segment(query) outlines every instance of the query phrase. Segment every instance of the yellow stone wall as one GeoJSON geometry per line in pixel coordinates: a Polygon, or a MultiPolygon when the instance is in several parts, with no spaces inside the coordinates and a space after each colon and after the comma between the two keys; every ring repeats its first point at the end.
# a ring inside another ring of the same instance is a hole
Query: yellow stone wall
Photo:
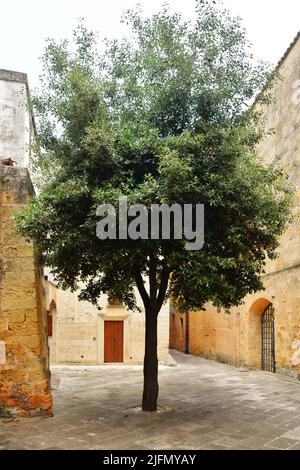
{"type": "MultiPolygon", "coordinates": [[[[78,300],[78,293],[67,291],[57,288],[53,282],[47,281],[47,310],[51,310],[50,305],[56,305],[56,310],[53,314],[53,336],[49,339],[51,363],[71,363],[100,364],[104,362],[104,320],[119,320],[124,321],[124,364],[138,364],[143,362],[144,356],[145,318],[142,302],[137,292],[138,304],[142,311],[141,313],[129,311],[125,307],[109,306],[107,297],[103,296],[100,303],[103,310],[99,310],[89,302],[78,300]]],[[[170,360],[169,353],[169,306],[165,303],[158,317],[158,357],[160,362],[166,362],[170,360]]]]}
{"type": "Polygon", "coordinates": [[[50,376],[48,360],[48,349],[46,333],[46,314],[42,272],[37,267],[33,245],[16,234],[13,215],[23,207],[32,193],[32,188],[29,176],[26,169],[7,167],[0,165],[0,416],[52,414],[52,401],[50,387],[50,376]]]}
{"type": "MultiPolygon", "coordinates": [[[[272,163],[278,156],[282,165],[289,166],[290,182],[295,189],[294,221],[281,239],[278,259],[268,263],[266,274],[263,278],[265,291],[247,297],[243,306],[233,309],[228,315],[223,311],[219,312],[209,304],[204,312],[189,312],[189,349],[191,353],[220,360],[238,366],[245,366],[251,369],[261,369],[261,316],[267,306],[272,302],[275,310],[275,355],[277,372],[300,378],[300,225],[299,221],[300,207],[300,36],[298,38],[280,66],[281,79],[274,89],[274,101],[264,109],[266,129],[275,129],[275,134],[269,135],[259,147],[260,155],[265,162],[272,163]]],[[[179,337],[179,331],[173,331],[172,336],[179,337]]],[[[179,314],[175,313],[175,324],[179,314]]]]}

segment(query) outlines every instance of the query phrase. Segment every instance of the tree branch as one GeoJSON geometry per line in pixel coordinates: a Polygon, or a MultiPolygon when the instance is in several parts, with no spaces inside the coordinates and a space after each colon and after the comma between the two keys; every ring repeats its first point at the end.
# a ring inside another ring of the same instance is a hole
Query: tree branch
{"type": "Polygon", "coordinates": [[[157,314],[158,314],[162,306],[165,299],[165,296],[167,291],[170,273],[170,270],[165,266],[164,265],[162,272],[161,282],[160,284],[159,293],[157,299],[157,314]]]}
{"type": "Polygon", "coordinates": [[[134,276],[135,278],[136,284],[142,299],[144,304],[145,309],[147,310],[150,304],[150,299],[145,287],[142,275],[141,274],[139,271],[136,271],[134,276]]]}

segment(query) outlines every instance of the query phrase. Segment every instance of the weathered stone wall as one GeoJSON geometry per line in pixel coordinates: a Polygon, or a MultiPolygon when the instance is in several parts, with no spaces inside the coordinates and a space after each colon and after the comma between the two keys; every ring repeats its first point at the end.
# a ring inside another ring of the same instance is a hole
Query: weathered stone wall
{"type": "Polygon", "coordinates": [[[23,73],[9,71],[0,69],[0,159],[5,158],[11,158],[17,162],[20,167],[27,167],[29,163],[30,151],[30,144],[35,130],[33,118],[28,108],[29,94],[27,75],[23,73]]]}
{"type": "Polygon", "coordinates": [[[42,273],[36,264],[34,246],[16,234],[13,215],[25,205],[33,191],[27,169],[0,166],[0,416],[33,415],[52,415],[52,401],[50,387],[50,376],[48,360],[48,350],[46,332],[46,316],[43,281],[42,273]]]}
{"type": "MultiPolygon", "coordinates": [[[[266,129],[274,129],[275,133],[268,136],[258,148],[263,161],[271,163],[278,157],[282,165],[289,165],[290,181],[295,189],[294,221],[283,236],[281,240],[278,259],[268,263],[266,273],[263,277],[265,291],[247,297],[243,306],[232,309],[229,315],[223,311],[219,312],[209,304],[204,312],[189,312],[189,349],[191,353],[220,360],[238,366],[245,366],[252,369],[261,369],[261,316],[268,305],[273,304],[275,312],[275,349],[276,369],[278,373],[300,378],[300,226],[299,222],[300,206],[300,37],[299,35],[281,63],[279,69],[282,78],[274,90],[274,101],[264,109],[266,129]]],[[[173,334],[177,339],[177,343],[180,333],[178,329],[173,334]]]]}
{"type": "MultiPolygon", "coordinates": [[[[52,281],[47,282],[47,310],[51,311],[50,305],[54,302],[56,306],[56,310],[53,316],[53,337],[49,338],[51,363],[73,363],[100,364],[104,362],[104,321],[119,320],[124,321],[124,364],[135,364],[142,363],[144,358],[145,334],[145,316],[141,299],[137,292],[138,306],[142,309],[141,313],[129,311],[121,306],[108,306],[107,296],[103,296],[100,303],[102,310],[100,311],[89,302],[78,300],[78,293],[58,289],[52,281]]],[[[158,317],[158,361],[165,362],[169,360],[169,306],[165,303],[158,317]]]]}

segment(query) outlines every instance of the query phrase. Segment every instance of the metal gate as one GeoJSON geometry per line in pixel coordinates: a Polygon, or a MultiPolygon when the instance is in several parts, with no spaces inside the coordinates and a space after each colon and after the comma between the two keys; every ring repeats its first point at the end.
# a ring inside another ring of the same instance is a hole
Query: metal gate
{"type": "Polygon", "coordinates": [[[276,369],[275,356],[275,325],[274,308],[271,303],[264,312],[262,316],[261,322],[262,340],[262,370],[270,372],[275,373],[276,369]]]}

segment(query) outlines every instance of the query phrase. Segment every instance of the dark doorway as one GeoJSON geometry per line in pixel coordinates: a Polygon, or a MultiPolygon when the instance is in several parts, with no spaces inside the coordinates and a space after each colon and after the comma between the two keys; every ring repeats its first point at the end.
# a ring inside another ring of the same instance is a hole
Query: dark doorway
{"type": "Polygon", "coordinates": [[[48,337],[52,337],[53,335],[53,316],[51,311],[47,311],[47,329],[48,337]]]}
{"type": "Polygon", "coordinates": [[[272,304],[270,304],[263,313],[261,321],[262,341],[262,370],[274,373],[276,372],[275,353],[275,325],[274,308],[272,304]]]}
{"type": "Polygon", "coordinates": [[[123,321],[104,321],[104,363],[123,363],[123,342],[124,328],[123,321]]]}

